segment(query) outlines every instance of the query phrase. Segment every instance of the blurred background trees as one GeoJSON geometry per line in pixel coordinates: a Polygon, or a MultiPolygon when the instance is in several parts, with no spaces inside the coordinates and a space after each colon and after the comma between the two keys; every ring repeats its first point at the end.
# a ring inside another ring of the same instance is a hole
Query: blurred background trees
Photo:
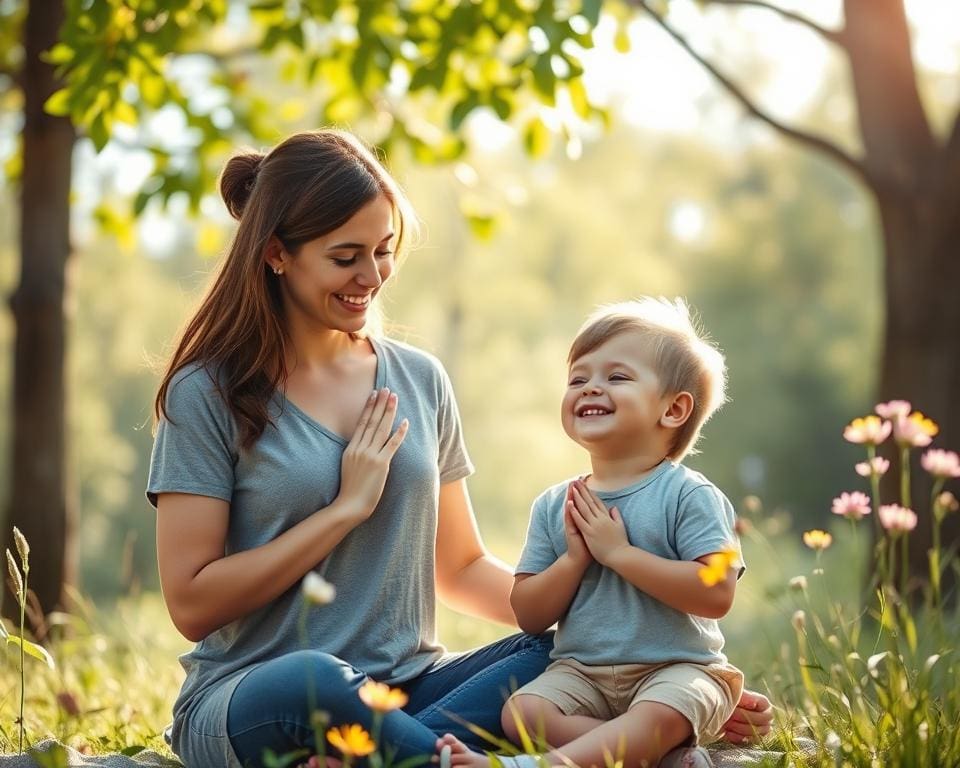
{"type": "Polygon", "coordinates": [[[755,493],[806,522],[825,524],[830,498],[850,481],[839,428],[878,397],[908,397],[942,423],[944,444],[957,437],[958,303],[953,300],[960,144],[952,112],[957,66],[916,77],[902,0],[851,0],[821,4],[823,21],[800,22],[759,2],[579,3],[393,3],[69,1],[67,24],[40,64],[28,44],[31,15],[53,11],[38,0],[0,4],[4,201],[0,234],[0,290],[22,297],[36,279],[43,318],[69,328],[68,356],[30,342],[30,315],[0,319],[0,394],[4,395],[2,494],[9,509],[4,531],[17,523],[33,542],[41,604],[52,607],[65,577],[62,537],[70,498],[78,503],[84,585],[99,595],[155,583],[151,514],[143,499],[154,375],[144,361],[163,354],[229,237],[230,224],[210,188],[223,161],[238,143],[270,144],[288,131],[331,123],[345,124],[386,151],[426,222],[427,239],[406,263],[386,301],[394,333],[441,355],[455,381],[478,474],[471,484],[486,537],[509,560],[520,549],[529,501],[543,485],[582,468],[583,457],[560,434],[557,413],[567,342],[593,305],[639,294],[686,294],[729,357],[732,399],[709,427],[696,462],[735,498],[755,493]],[[41,89],[48,108],[79,127],[72,198],[64,199],[70,163],[40,164],[26,150],[36,95],[22,74],[32,65],[58,68],[65,90],[41,89]],[[713,80],[692,90],[685,120],[656,119],[668,99],[630,102],[623,81],[660,83],[669,90],[696,81],[681,61],[654,47],[664,30],[713,71],[713,80]],[[13,217],[19,190],[57,173],[62,207],[72,203],[76,257],[67,278],[67,225],[23,204],[19,226],[13,217]],[[807,93],[786,93],[781,70],[795,51],[815,52],[823,62],[803,79],[807,93]],[[41,376],[66,382],[66,417],[53,396],[38,399],[41,376]],[[792,128],[753,102],[748,90],[770,100],[809,130],[792,128]],[[805,48],[770,51],[771,33],[803,35],[805,48]],[[52,237],[52,267],[24,237],[33,230],[52,237]],[[821,152],[817,156],[772,139],[771,128],[821,152]],[[67,435],[65,452],[51,436],[24,450],[26,437],[67,435]],[[738,101],[754,121],[729,110],[738,101]],[[68,363],[41,361],[40,350],[68,363]]]}

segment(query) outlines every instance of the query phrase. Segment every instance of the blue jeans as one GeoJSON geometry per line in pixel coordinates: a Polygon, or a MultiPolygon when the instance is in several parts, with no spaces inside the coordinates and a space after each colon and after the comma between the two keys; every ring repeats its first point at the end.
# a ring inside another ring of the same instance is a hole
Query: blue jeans
{"type": "MultiPolygon", "coordinates": [[[[492,746],[469,730],[461,720],[503,738],[499,713],[509,693],[538,676],[547,666],[554,639],[552,632],[539,635],[517,634],[473,651],[443,657],[417,677],[399,685],[410,697],[406,707],[384,715],[379,738],[384,748],[395,751],[394,762],[419,755],[427,758],[434,753],[437,735],[450,732],[478,751],[492,746]]],[[[294,652],[262,664],[246,676],[233,693],[228,710],[228,736],[242,765],[259,767],[266,747],[280,755],[304,748],[315,751],[314,736],[310,721],[311,706],[329,714],[331,726],[359,723],[370,731],[373,715],[359,698],[357,691],[367,679],[366,674],[338,658],[324,652],[307,650],[294,652]]]]}

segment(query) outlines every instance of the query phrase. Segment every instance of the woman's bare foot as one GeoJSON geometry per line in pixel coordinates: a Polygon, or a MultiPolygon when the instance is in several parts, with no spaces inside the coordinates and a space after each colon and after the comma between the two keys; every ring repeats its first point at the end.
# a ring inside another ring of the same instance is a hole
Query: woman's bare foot
{"type": "MultiPolygon", "coordinates": [[[[437,753],[441,755],[448,747],[450,756],[450,765],[454,768],[489,768],[490,760],[486,755],[472,751],[462,742],[452,735],[448,733],[437,739],[436,746],[437,753]]],[[[447,768],[443,763],[441,759],[441,768],[447,768]]]]}

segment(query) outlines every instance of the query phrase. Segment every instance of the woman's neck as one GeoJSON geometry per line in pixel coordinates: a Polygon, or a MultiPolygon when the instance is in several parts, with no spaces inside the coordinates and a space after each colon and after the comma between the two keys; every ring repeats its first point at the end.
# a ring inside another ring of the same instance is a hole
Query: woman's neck
{"type": "Polygon", "coordinates": [[[287,330],[290,342],[287,355],[287,367],[290,372],[298,368],[307,370],[318,367],[325,367],[362,347],[367,348],[367,342],[343,331],[329,329],[319,330],[314,329],[308,330],[294,327],[287,330]]]}

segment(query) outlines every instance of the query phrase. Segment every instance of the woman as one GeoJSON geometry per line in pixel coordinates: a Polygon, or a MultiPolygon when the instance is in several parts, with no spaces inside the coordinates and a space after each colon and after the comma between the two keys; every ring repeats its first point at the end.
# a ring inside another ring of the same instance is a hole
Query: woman
{"type": "MultiPolygon", "coordinates": [[[[369,333],[375,298],[394,270],[396,257],[415,222],[399,187],[365,147],[347,133],[326,130],[293,135],[264,156],[253,152],[230,159],[220,180],[223,199],[239,225],[234,242],[206,297],[186,327],[161,383],[155,405],[158,425],[147,495],[157,508],[158,560],[165,601],[177,629],[198,645],[181,660],[188,675],[174,708],[172,746],[189,767],[260,765],[265,747],[279,754],[314,746],[310,712],[325,711],[333,725],[358,722],[369,727],[370,713],[355,694],[368,677],[402,687],[410,697],[406,707],[385,716],[380,738],[402,757],[432,754],[438,733],[449,732],[482,748],[460,719],[498,734],[503,691],[534,678],[548,663],[551,636],[516,635],[468,654],[446,655],[433,636],[435,598],[471,614],[514,626],[508,599],[513,572],[486,552],[478,534],[464,479],[472,472],[450,383],[438,360],[416,349],[369,333]],[[335,602],[306,612],[298,588],[304,575],[315,568],[338,589],[335,602]]],[[[739,739],[769,723],[769,702],[751,697],[729,726],[739,739]]]]}

